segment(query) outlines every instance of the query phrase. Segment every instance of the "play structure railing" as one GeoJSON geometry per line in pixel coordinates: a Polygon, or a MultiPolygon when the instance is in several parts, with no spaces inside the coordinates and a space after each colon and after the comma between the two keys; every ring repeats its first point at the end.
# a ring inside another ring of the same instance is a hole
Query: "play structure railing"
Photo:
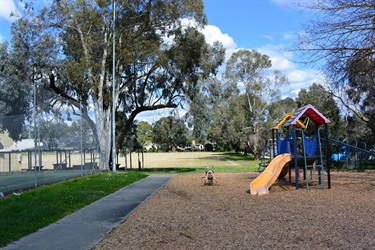
{"type": "Polygon", "coordinates": [[[261,172],[261,168],[266,168],[273,158],[278,155],[286,153],[290,153],[290,139],[289,132],[286,133],[285,138],[282,139],[278,131],[276,131],[276,142],[274,143],[272,139],[268,140],[265,144],[265,146],[261,156],[259,165],[258,166],[258,172],[261,172]],[[268,157],[266,157],[266,154],[268,154],[268,157]],[[276,145],[276,150],[275,148],[276,145]]]}
{"type": "Polygon", "coordinates": [[[333,164],[334,163],[342,162],[347,163],[347,167],[354,168],[358,167],[362,161],[366,165],[370,160],[374,160],[374,164],[375,162],[375,152],[364,149],[339,140],[328,138],[329,142],[338,146],[341,148],[340,153],[336,153],[332,155],[333,164]],[[351,150],[351,154],[347,152],[351,150]]]}

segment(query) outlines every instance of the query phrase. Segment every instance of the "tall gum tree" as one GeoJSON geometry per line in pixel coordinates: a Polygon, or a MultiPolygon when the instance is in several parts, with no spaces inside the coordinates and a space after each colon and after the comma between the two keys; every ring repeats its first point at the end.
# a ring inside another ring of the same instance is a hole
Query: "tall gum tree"
{"type": "Polygon", "coordinates": [[[341,104],[354,114],[372,131],[373,139],[375,135],[375,107],[374,68],[375,64],[374,55],[375,42],[374,44],[375,19],[374,15],[375,7],[374,1],[368,0],[318,0],[314,1],[300,1],[302,7],[310,12],[312,19],[307,22],[300,33],[295,50],[301,52],[301,61],[311,64],[322,66],[321,69],[327,75],[328,83],[327,85],[329,93],[339,100],[341,104]]]}
{"type": "Polygon", "coordinates": [[[270,105],[280,99],[280,88],[284,85],[288,84],[288,78],[276,70],[272,72],[270,70],[272,63],[268,56],[257,51],[253,50],[239,50],[231,56],[226,66],[225,77],[237,83],[238,86],[243,85],[245,89],[245,94],[247,101],[247,127],[243,127],[241,133],[239,134],[253,153],[255,158],[258,159],[262,151],[261,144],[261,133],[264,128],[264,126],[270,105]]]}
{"type": "MultiPolygon", "coordinates": [[[[116,47],[115,56],[116,87],[115,94],[116,112],[121,113],[125,118],[116,138],[116,149],[119,150],[130,130],[137,115],[142,112],[166,108],[175,108],[185,103],[187,97],[186,93],[198,85],[198,80],[209,76],[222,60],[215,58],[207,58],[211,49],[198,29],[206,23],[202,0],[135,0],[125,1],[115,1],[116,18],[115,23],[115,41],[116,47]],[[183,26],[180,21],[190,19],[196,26],[183,26]]],[[[59,61],[54,65],[57,72],[51,72],[49,86],[53,91],[75,110],[81,109],[81,116],[88,121],[98,144],[100,155],[99,169],[106,170],[110,161],[111,146],[112,80],[112,68],[113,12],[111,1],[97,0],[78,0],[74,1],[56,0],[49,9],[44,9],[40,15],[40,21],[45,28],[44,32],[56,37],[56,43],[60,50],[58,57],[59,61]],[[90,103],[96,116],[94,121],[89,115],[90,103]]]]}
{"type": "Polygon", "coordinates": [[[39,31],[41,31],[39,22],[35,21],[35,16],[26,9],[24,13],[25,18],[20,18],[12,24],[11,32],[12,36],[10,47],[5,43],[0,43],[0,117],[0,130],[7,130],[13,140],[19,140],[21,135],[26,130],[26,124],[32,124],[33,119],[36,119],[32,115],[37,106],[39,111],[50,112],[51,110],[48,106],[41,103],[45,100],[41,97],[42,92],[39,86],[43,77],[42,70],[54,60],[54,56],[57,52],[54,49],[54,40],[49,36],[39,31]],[[35,102],[31,99],[37,95],[35,102]]]}
{"type": "MultiPolygon", "coordinates": [[[[187,123],[188,127],[193,129],[192,136],[202,141],[207,139],[210,127],[214,124],[215,120],[214,116],[215,105],[225,100],[220,98],[221,91],[226,91],[228,95],[228,90],[222,89],[222,85],[219,79],[215,77],[210,77],[208,78],[203,76],[196,88],[192,88],[188,91],[189,101],[189,108],[184,117],[187,123]]],[[[225,50],[221,44],[216,41],[208,51],[204,66],[209,73],[210,70],[213,76],[217,76],[217,68],[211,66],[214,65],[222,64],[225,54],[225,50]]]]}

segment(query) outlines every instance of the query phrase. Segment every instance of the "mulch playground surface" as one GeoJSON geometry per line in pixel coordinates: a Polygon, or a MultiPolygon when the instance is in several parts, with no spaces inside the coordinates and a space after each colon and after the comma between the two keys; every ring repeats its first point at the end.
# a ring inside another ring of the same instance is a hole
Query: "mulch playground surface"
{"type": "Polygon", "coordinates": [[[204,180],[203,173],[186,174],[178,175],[140,206],[120,225],[109,234],[94,249],[282,249],[296,248],[301,249],[375,249],[375,171],[365,171],[361,172],[349,171],[333,171],[331,173],[332,189],[305,189],[302,179],[300,183],[302,188],[298,190],[288,185],[288,181],[282,180],[275,183],[270,190],[270,194],[262,196],[252,196],[248,192],[250,182],[260,174],[256,173],[216,173],[218,184],[211,186],[203,185],[204,180]]]}

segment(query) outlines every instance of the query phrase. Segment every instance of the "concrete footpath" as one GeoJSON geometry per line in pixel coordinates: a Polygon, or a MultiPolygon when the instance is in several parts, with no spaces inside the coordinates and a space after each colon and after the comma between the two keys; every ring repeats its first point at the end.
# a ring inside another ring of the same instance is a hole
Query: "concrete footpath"
{"type": "Polygon", "coordinates": [[[134,209],[145,201],[149,197],[156,192],[170,180],[175,175],[163,174],[155,174],[147,177],[99,200],[52,224],[3,248],[7,250],[14,249],[34,249],[42,250],[46,249],[63,250],[90,249],[95,245],[102,240],[104,236],[121,223],[134,209]]]}

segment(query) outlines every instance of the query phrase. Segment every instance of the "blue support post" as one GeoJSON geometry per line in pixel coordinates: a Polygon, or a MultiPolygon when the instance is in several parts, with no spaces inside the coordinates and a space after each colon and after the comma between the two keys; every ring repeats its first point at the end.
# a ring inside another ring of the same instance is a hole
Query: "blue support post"
{"type": "Polygon", "coordinates": [[[296,125],[293,125],[292,134],[293,132],[293,141],[292,153],[294,161],[295,169],[295,176],[296,188],[298,191],[299,187],[299,183],[298,185],[299,179],[299,171],[298,166],[297,149],[297,140],[296,129],[296,125]]]}
{"type": "Polygon", "coordinates": [[[326,122],[325,127],[325,133],[326,149],[326,160],[327,164],[326,169],[327,173],[328,189],[332,188],[331,187],[331,178],[330,174],[331,158],[331,151],[330,142],[328,136],[328,125],[326,122]]]}

